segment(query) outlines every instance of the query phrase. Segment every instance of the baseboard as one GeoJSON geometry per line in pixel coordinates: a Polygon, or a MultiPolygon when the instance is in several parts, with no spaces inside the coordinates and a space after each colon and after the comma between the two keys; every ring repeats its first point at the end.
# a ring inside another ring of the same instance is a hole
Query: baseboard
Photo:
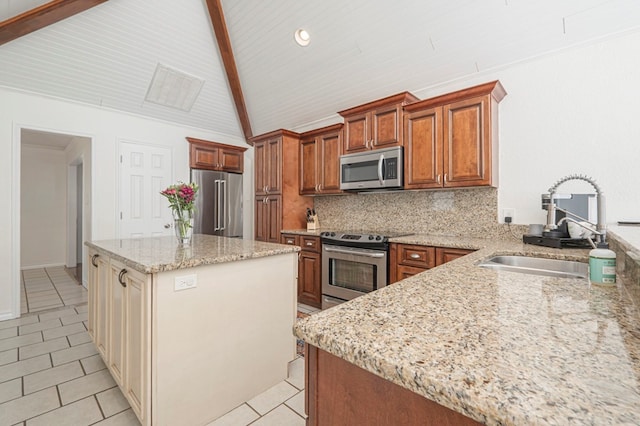
{"type": "Polygon", "coordinates": [[[4,313],[0,313],[0,321],[10,320],[13,319],[21,317],[19,316],[21,315],[15,316],[14,316],[12,312],[2,312],[4,313]]]}
{"type": "Polygon", "coordinates": [[[22,265],[21,270],[42,269],[44,268],[61,267],[66,267],[65,263],[56,263],[54,264],[47,264],[37,265],[23,266],[22,265]]]}

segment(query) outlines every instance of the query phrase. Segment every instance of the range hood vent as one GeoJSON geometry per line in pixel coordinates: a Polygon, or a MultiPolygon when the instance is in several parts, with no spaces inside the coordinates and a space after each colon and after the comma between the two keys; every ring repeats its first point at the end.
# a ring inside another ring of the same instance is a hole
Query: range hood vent
{"type": "Polygon", "coordinates": [[[145,97],[145,101],[184,111],[190,111],[204,84],[204,80],[175,69],[170,68],[162,64],[158,63],[152,80],[150,84],[145,97]]]}

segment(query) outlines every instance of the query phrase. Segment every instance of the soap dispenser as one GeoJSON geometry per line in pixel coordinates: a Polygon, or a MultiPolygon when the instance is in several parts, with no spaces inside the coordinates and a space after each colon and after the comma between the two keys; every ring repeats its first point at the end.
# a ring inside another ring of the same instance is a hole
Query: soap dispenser
{"type": "Polygon", "coordinates": [[[616,281],[616,253],[608,248],[608,244],[601,242],[597,244],[597,248],[593,249],[589,252],[589,277],[592,284],[603,285],[615,285],[616,281]]]}

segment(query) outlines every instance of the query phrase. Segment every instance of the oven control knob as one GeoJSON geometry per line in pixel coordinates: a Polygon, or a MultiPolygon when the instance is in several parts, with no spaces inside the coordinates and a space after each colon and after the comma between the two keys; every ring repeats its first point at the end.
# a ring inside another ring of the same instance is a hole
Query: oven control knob
{"type": "Polygon", "coordinates": [[[371,240],[375,239],[374,238],[374,236],[373,235],[369,235],[368,239],[371,240]]]}
{"type": "Polygon", "coordinates": [[[382,239],[382,237],[381,236],[377,236],[376,239],[377,241],[378,239],[378,241],[382,239]]]}
{"type": "Polygon", "coordinates": [[[333,237],[337,234],[335,232],[331,232],[330,235],[332,237],[333,237]]]}

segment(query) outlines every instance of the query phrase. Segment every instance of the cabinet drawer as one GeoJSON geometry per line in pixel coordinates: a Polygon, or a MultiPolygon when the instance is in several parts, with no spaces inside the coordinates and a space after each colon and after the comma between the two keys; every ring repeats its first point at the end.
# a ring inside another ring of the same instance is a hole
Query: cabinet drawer
{"type": "Polygon", "coordinates": [[[398,244],[397,251],[397,263],[400,265],[410,266],[427,269],[435,267],[435,248],[426,246],[412,245],[398,244]]]}
{"type": "Polygon", "coordinates": [[[319,252],[320,250],[320,241],[319,237],[305,236],[301,236],[300,239],[300,245],[302,249],[302,250],[306,251],[319,252]]]}
{"type": "Polygon", "coordinates": [[[281,244],[292,245],[294,245],[299,246],[300,244],[298,235],[290,234],[282,234],[281,239],[281,244]]]}
{"type": "Polygon", "coordinates": [[[397,268],[396,278],[396,282],[404,279],[418,274],[427,270],[428,269],[409,266],[398,265],[397,268]]]}

